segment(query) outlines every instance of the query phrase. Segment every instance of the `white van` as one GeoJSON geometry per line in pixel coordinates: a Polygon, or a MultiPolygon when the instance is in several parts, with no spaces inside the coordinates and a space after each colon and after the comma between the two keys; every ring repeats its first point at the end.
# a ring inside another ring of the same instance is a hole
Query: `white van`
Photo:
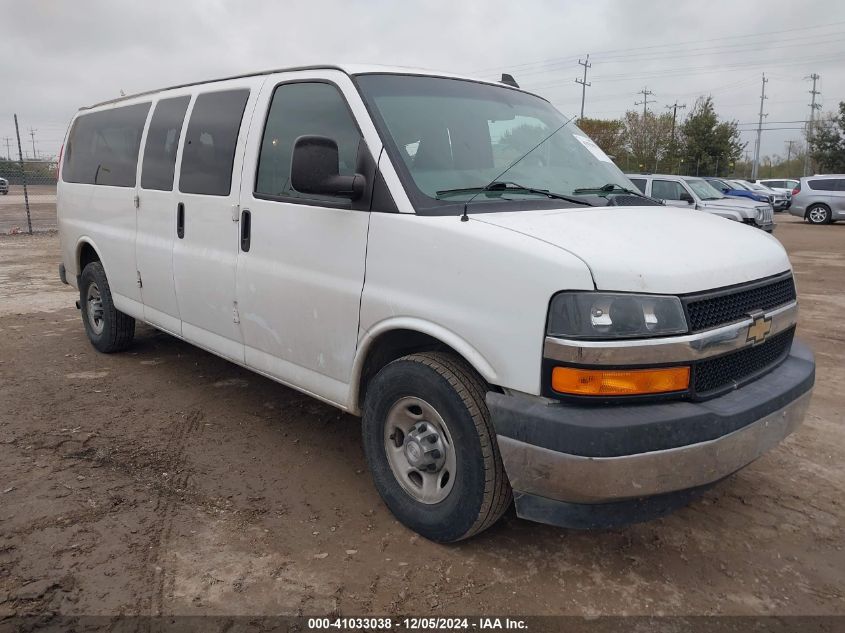
{"type": "Polygon", "coordinates": [[[63,149],[58,196],[63,280],[79,288],[83,325],[95,349],[109,354],[131,345],[137,319],[362,418],[363,443],[376,488],[400,521],[433,541],[453,542],[488,528],[514,501],[518,516],[574,528],[614,525],[661,515],[754,460],[793,431],[804,417],[814,380],[814,356],[795,337],[797,301],[790,261],[778,241],[761,231],[700,212],[651,205],[595,144],[543,99],[509,85],[409,70],[372,67],[310,67],[260,73],[160,90],[84,108],[75,116],[63,149]]]}

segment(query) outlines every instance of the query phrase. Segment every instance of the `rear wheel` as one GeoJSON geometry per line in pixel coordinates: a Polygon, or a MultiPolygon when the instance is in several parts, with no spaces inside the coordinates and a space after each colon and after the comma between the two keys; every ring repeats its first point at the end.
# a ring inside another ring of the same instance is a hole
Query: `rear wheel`
{"type": "Polygon", "coordinates": [[[806,218],[812,224],[830,224],[832,216],[831,210],[823,204],[812,205],[807,211],[806,218]]]}
{"type": "Polygon", "coordinates": [[[427,352],[406,356],[387,365],[373,379],[367,389],[364,405],[363,426],[365,452],[376,487],[388,507],[402,523],[429,539],[440,542],[451,542],[467,538],[489,527],[498,520],[511,502],[511,491],[504,470],[484,399],[486,388],[474,371],[455,355],[437,352],[427,352]]]}
{"type": "Polygon", "coordinates": [[[80,277],[80,307],[87,336],[94,347],[100,352],[109,353],[121,351],[129,346],[134,338],[135,319],[115,309],[113,302],[108,281],[101,263],[97,261],[86,265],[80,277]]]}

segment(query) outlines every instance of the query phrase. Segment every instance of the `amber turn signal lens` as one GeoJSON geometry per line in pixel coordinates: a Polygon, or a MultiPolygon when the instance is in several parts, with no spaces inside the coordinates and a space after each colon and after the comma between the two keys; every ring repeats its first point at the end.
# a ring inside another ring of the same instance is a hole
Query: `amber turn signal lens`
{"type": "Polygon", "coordinates": [[[686,366],[669,368],[624,370],[598,370],[567,367],[555,367],[552,372],[552,388],[559,393],[590,396],[619,396],[663,393],[686,390],[689,385],[690,368],[686,366]]]}

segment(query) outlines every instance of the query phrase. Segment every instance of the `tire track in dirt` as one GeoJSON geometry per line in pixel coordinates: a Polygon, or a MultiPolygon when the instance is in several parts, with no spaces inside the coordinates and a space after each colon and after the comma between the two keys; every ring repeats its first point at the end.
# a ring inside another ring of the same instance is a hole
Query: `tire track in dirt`
{"type": "MultiPolygon", "coordinates": [[[[158,519],[152,529],[150,536],[150,544],[143,562],[145,568],[144,587],[151,588],[151,592],[139,595],[136,607],[139,614],[157,616],[163,614],[164,601],[166,588],[172,589],[175,578],[168,578],[163,557],[164,550],[173,530],[174,517],[181,500],[179,493],[185,490],[192,471],[186,467],[188,454],[187,449],[191,437],[201,430],[201,422],[204,418],[204,412],[198,409],[194,409],[183,415],[179,423],[171,425],[164,441],[165,458],[162,463],[165,468],[170,482],[166,489],[158,489],[153,513],[158,519]]],[[[146,619],[148,631],[150,623],[146,619]]]]}

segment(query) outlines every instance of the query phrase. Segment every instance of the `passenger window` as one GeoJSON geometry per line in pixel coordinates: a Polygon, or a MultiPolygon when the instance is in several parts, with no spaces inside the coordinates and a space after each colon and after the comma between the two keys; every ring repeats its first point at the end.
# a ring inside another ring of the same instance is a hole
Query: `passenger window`
{"type": "Polygon", "coordinates": [[[681,200],[681,194],[686,192],[679,183],[670,181],[658,180],[654,180],[652,183],[652,196],[659,199],[668,200],[681,200]]]}
{"type": "Polygon", "coordinates": [[[280,85],[275,89],[264,131],[258,163],[255,193],[271,196],[301,198],[317,200],[336,201],[336,197],[300,193],[292,189],[290,181],[292,152],[295,140],[302,135],[318,135],[328,137],[337,142],[339,151],[339,175],[351,175],[355,173],[358,149],[361,135],[342,95],[336,87],[327,83],[307,82],[280,85]]]}
{"type": "Polygon", "coordinates": [[[151,103],[143,103],[134,105],[100,111],[78,117],[74,123],[65,148],[62,179],[66,182],[124,187],[135,187],[136,175],[141,136],[151,103]]]}
{"type": "Polygon", "coordinates": [[[641,193],[645,194],[646,186],[646,179],[640,179],[630,178],[630,181],[639,189],[641,193]]]}
{"type": "Polygon", "coordinates": [[[837,190],[837,180],[833,179],[825,179],[823,180],[812,180],[808,181],[810,188],[817,191],[833,191],[837,190]]]}
{"type": "Polygon", "coordinates": [[[171,191],[173,186],[177,148],[185,115],[190,98],[185,96],[159,101],[155,108],[146,139],[142,168],[141,187],[145,189],[171,191]]]}
{"type": "Polygon", "coordinates": [[[230,194],[235,151],[241,122],[249,93],[248,89],[199,94],[196,100],[187,130],[181,163],[179,189],[182,193],[190,193],[223,196],[230,194]]]}

